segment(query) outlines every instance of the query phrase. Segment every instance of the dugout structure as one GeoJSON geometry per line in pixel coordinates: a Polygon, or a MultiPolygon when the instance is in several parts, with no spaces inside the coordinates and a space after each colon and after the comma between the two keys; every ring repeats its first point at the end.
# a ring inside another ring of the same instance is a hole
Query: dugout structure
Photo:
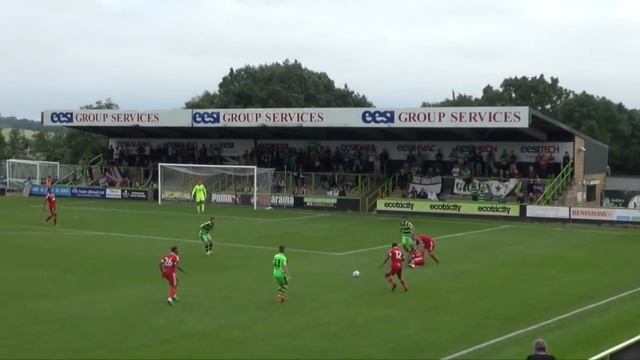
{"type": "Polygon", "coordinates": [[[565,152],[569,153],[574,165],[573,179],[575,196],[570,205],[600,206],[607,170],[608,146],[539,112],[526,107],[435,107],[431,108],[296,108],[274,109],[191,109],[169,110],[50,110],[42,112],[42,123],[46,126],[62,126],[109,136],[111,146],[123,143],[149,143],[155,145],[168,142],[191,141],[197,144],[214,144],[224,156],[237,156],[258,146],[276,148],[304,146],[311,143],[347,151],[354,148],[372,150],[377,154],[386,149],[391,164],[404,162],[410,154],[420,153],[428,159],[434,159],[439,148],[447,158],[450,149],[494,149],[497,153],[513,151],[524,166],[535,161],[537,154],[553,155],[554,163],[560,163],[565,152]]]}

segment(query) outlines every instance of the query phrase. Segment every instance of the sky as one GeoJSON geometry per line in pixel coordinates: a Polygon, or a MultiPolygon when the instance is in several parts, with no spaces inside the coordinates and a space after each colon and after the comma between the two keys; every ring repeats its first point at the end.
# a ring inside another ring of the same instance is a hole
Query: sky
{"type": "Polygon", "coordinates": [[[43,109],[71,109],[110,97],[124,109],[170,109],[184,106],[184,102],[206,90],[216,90],[221,79],[231,68],[295,59],[312,70],[326,72],[340,87],[344,84],[365,95],[378,107],[418,107],[422,101],[435,102],[451,96],[451,91],[479,96],[484,85],[498,86],[505,77],[542,75],[558,77],[563,87],[606,97],[634,108],[640,108],[640,1],[632,0],[519,0],[505,1],[443,0],[439,1],[389,0],[208,0],[0,0],[0,115],[38,120],[43,109]]]}

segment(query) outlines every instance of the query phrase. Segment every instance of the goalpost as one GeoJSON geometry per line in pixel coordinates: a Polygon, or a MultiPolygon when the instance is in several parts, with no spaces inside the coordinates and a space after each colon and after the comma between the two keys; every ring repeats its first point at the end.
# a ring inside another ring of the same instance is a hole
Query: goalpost
{"type": "Polygon", "coordinates": [[[7,188],[18,188],[23,185],[26,180],[29,179],[39,184],[44,177],[51,176],[56,180],[60,178],[60,163],[58,162],[15,159],[6,159],[7,184],[7,188]]]}
{"type": "Polygon", "coordinates": [[[269,207],[272,188],[274,169],[260,168],[252,166],[182,164],[158,163],[158,204],[168,203],[189,202],[193,201],[191,194],[193,188],[200,180],[205,185],[207,192],[207,203],[213,203],[240,205],[253,205],[253,209],[269,207]]]}

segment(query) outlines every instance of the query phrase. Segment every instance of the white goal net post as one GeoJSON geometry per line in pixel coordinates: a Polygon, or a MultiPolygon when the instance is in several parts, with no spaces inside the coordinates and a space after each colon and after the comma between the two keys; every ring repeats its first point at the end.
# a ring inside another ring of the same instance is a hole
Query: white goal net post
{"type": "Polygon", "coordinates": [[[26,181],[30,179],[32,184],[40,184],[47,176],[51,176],[55,180],[60,179],[60,162],[13,159],[6,160],[7,188],[14,189],[23,188],[26,181]]]}
{"type": "Polygon", "coordinates": [[[207,191],[207,203],[238,205],[252,205],[254,209],[270,207],[273,177],[275,169],[261,168],[254,166],[216,165],[178,164],[165,163],[158,163],[158,204],[193,202],[192,190],[201,180],[207,191]]]}

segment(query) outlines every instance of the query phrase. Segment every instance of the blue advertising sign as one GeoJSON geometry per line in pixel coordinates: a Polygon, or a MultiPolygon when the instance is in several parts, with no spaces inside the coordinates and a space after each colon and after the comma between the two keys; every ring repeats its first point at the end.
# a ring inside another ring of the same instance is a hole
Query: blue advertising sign
{"type": "MultiPolygon", "coordinates": [[[[53,186],[52,189],[54,194],[59,197],[71,197],[71,188],[67,187],[57,186],[53,186]]],[[[31,189],[30,195],[39,196],[43,196],[47,194],[49,187],[42,185],[33,185],[31,189]]]]}
{"type": "Polygon", "coordinates": [[[70,191],[71,193],[71,197],[90,198],[106,198],[106,188],[90,188],[76,187],[72,187],[70,191]]]}

